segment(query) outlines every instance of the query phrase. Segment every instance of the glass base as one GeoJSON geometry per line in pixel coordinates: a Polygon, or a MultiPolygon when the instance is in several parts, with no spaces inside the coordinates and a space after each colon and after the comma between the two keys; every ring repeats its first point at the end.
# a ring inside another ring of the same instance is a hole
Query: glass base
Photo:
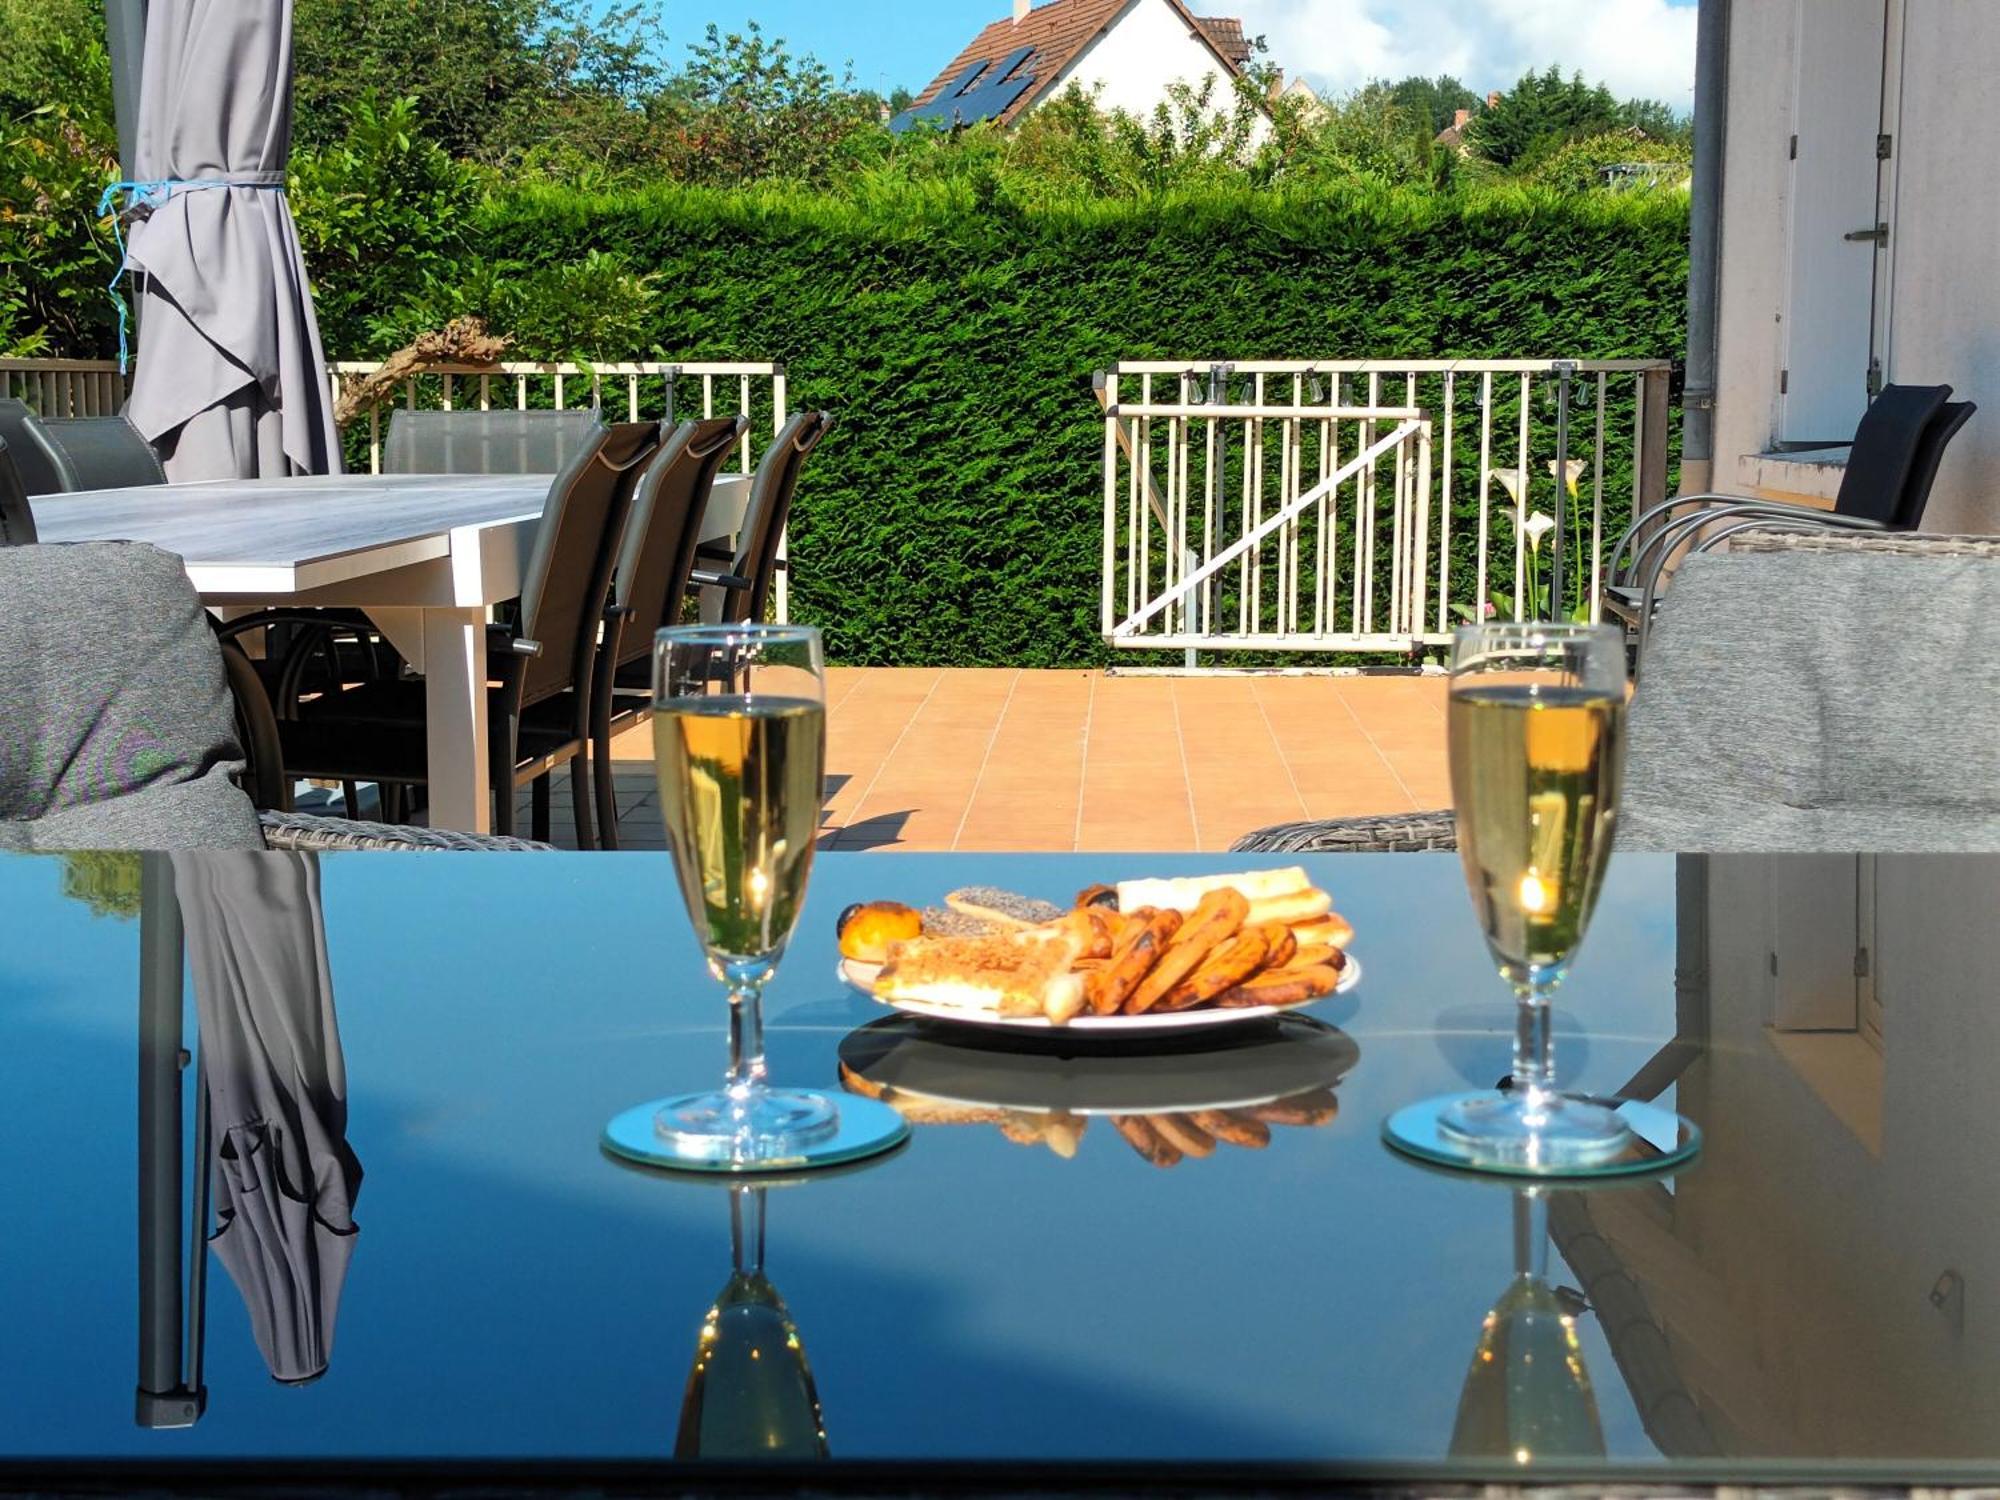
{"type": "Polygon", "coordinates": [[[1576,1178],[1629,1175],[1661,1171],[1688,1161],[1699,1151],[1699,1127],[1672,1113],[1639,1101],[1601,1101],[1561,1094],[1545,1102],[1540,1120],[1528,1122],[1526,1096],[1512,1091],[1488,1091],[1428,1100],[1399,1111],[1384,1122],[1384,1139],[1391,1147],[1425,1161],[1473,1171],[1534,1178],[1576,1178]]]}
{"type": "Polygon", "coordinates": [[[606,1125],[602,1144],[615,1155],[648,1165],[704,1173],[743,1174],[790,1172],[857,1161],[892,1149],[908,1138],[908,1126],[899,1113],[884,1104],[860,1098],[843,1098],[837,1106],[819,1094],[780,1090],[766,1091],[748,1130],[735,1130],[727,1096],[720,1093],[681,1096],[639,1105],[616,1116],[606,1125]]]}

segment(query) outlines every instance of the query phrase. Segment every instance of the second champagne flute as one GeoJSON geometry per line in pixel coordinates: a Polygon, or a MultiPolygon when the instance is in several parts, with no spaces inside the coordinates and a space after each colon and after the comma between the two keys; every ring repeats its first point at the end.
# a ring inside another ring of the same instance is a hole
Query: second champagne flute
{"type": "Polygon", "coordinates": [[[1511,1082],[1505,1089],[1438,1100],[1397,1113],[1385,1127],[1390,1144],[1452,1165],[1529,1175],[1575,1175],[1648,1169],[1663,1164],[1633,1130],[1632,1111],[1661,1117],[1677,1154],[1693,1150],[1693,1128],[1650,1106],[1611,1104],[1560,1092],[1555,1083],[1551,1001],[1588,926],[1611,854],[1623,767],[1626,684],[1623,632],[1606,626],[1528,623],[1467,626],[1455,636],[1448,715],[1449,748],[1460,857],[1474,910],[1497,966],[1518,997],[1511,1082]]]}

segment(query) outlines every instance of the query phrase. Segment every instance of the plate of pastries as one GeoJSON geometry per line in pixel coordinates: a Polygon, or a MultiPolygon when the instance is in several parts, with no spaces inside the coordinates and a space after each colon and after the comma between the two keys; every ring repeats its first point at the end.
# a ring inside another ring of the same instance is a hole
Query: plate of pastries
{"type": "Polygon", "coordinates": [[[897,1011],[926,1019],[1000,1029],[1138,1035],[1236,1025],[1285,1013],[1354,988],[1362,974],[1349,950],[1355,931],[1301,867],[1212,876],[1133,880],[1087,888],[1067,907],[991,887],[967,887],[947,893],[942,906],[921,910],[887,901],[860,903],[842,912],[839,923],[842,980],[897,1011]]]}

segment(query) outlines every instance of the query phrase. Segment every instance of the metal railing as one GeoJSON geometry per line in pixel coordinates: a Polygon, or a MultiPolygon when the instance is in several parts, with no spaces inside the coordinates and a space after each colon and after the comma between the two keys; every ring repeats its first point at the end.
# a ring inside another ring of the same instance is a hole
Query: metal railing
{"type": "Polygon", "coordinates": [[[1594,618],[1608,549],[1632,512],[1666,496],[1669,362],[1630,360],[1411,360],[1395,361],[1124,362],[1095,380],[1104,416],[1101,631],[1114,648],[1180,650],[1191,669],[1202,651],[1413,653],[1448,642],[1457,623],[1490,616],[1594,618]]]}
{"type": "Polygon", "coordinates": [[[89,360],[0,358],[0,398],[22,399],[42,415],[65,418],[116,414],[124,406],[129,384],[115,360],[89,360]]]}

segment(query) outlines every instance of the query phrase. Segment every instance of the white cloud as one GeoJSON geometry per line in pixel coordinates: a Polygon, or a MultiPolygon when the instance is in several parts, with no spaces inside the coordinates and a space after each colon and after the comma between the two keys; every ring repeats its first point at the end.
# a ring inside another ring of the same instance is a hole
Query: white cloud
{"type": "Polygon", "coordinates": [[[1240,14],[1248,32],[1268,38],[1271,59],[1291,77],[1303,76],[1323,93],[1343,94],[1372,79],[1452,73],[1477,90],[1506,89],[1526,71],[1553,64],[1606,84],[1617,97],[1658,97],[1684,111],[1692,106],[1696,14],[1693,5],[1662,0],[1202,0],[1197,11],[1240,14]]]}

